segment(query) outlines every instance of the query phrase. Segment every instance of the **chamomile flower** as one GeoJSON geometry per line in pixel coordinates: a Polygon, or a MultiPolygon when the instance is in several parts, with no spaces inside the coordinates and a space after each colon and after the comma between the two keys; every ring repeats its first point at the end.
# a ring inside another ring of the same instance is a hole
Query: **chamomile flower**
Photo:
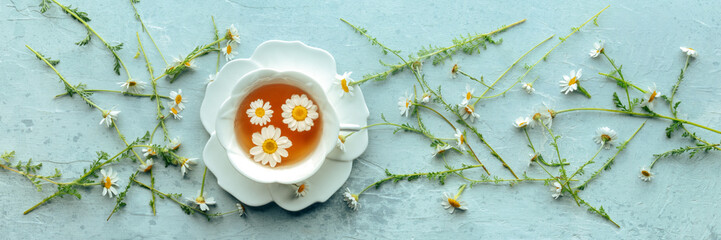
{"type": "Polygon", "coordinates": [[[307,194],[309,189],[309,184],[306,182],[302,182],[304,183],[292,184],[292,186],[294,189],[295,198],[296,197],[303,197],[307,194]]]}
{"type": "Polygon", "coordinates": [[[190,159],[182,157],[179,161],[179,165],[181,166],[181,172],[183,176],[185,175],[187,171],[192,170],[190,166],[190,165],[194,165],[197,164],[197,158],[190,158],[190,159]]]}
{"type": "Polygon", "coordinates": [[[412,63],[411,66],[416,72],[418,72],[422,71],[423,64],[422,61],[416,61],[412,63]]]}
{"type": "Polygon", "coordinates": [[[229,42],[233,42],[238,43],[239,39],[239,35],[238,31],[234,25],[235,24],[231,24],[229,28],[226,30],[225,39],[229,41],[229,42]]]}
{"type": "Polygon", "coordinates": [[[168,149],[173,151],[178,150],[181,145],[181,142],[179,137],[177,137],[172,139],[171,139],[167,146],[168,149]]]}
{"type": "Polygon", "coordinates": [[[178,91],[171,91],[170,93],[170,97],[172,100],[172,104],[177,105],[179,110],[184,110],[185,108],[184,104],[182,103],[187,103],[187,100],[182,93],[182,89],[178,89],[178,91]]]}
{"type": "Polygon", "coordinates": [[[102,178],[101,180],[101,184],[103,188],[102,195],[104,196],[107,194],[111,199],[114,195],[118,195],[118,191],[117,190],[113,185],[117,185],[119,180],[117,176],[117,172],[113,172],[112,168],[108,168],[107,172],[105,169],[101,169],[102,178]]]}
{"type": "Polygon", "coordinates": [[[555,199],[558,199],[561,195],[562,197],[562,192],[563,188],[561,184],[557,181],[554,181],[551,188],[552,193],[552,197],[555,199]]]}
{"type": "Polygon", "coordinates": [[[645,167],[643,167],[640,171],[639,178],[643,180],[644,181],[651,181],[654,176],[654,174],[650,172],[650,169],[645,167]]]}
{"type": "Polygon", "coordinates": [[[174,66],[178,66],[182,65],[186,68],[189,69],[193,69],[197,67],[197,66],[195,63],[194,59],[191,59],[187,61],[185,61],[185,57],[179,56],[178,58],[174,58],[173,60],[173,64],[174,66]]]}
{"type": "Polygon", "coordinates": [[[452,68],[451,69],[451,78],[456,78],[457,76],[457,75],[459,68],[458,64],[454,64],[452,68]]]}
{"type": "Polygon", "coordinates": [[[353,96],[353,93],[354,87],[349,85],[352,80],[349,76],[353,73],[351,72],[346,72],[342,75],[340,75],[336,74],[335,77],[337,81],[334,84],[339,85],[342,91],[340,95],[340,97],[342,97],[346,95],[353,96]]]}
{"type": "Polygon", "coordinates": [[[456,199],[452,194],[445,192],[443,197],[442,200],[441,204],[451,215],[456,209],[461,210],[468,210],[465,206],[465,202],[461,202],[456,199]]]}
{"type": "Polygon", "coordinates": [[[452,147],[451,145],[444,142],[443,143],[437,144],[435,147],[432,157],[434,157],[438,155],[443,153],[449,149],[453,148],[452,147]]]}
{"type": "Polygon", "coordinates": [[[287,124],[290,130],[301,132],[310,130],[313,125],[314,127],[314,120],[319,117],[318,110],[318,106],[304,94],[300,95],[295,94],[285,101],[281,108],[284,112],[280,115],[283,117],[283,123],[287,124]]]}
{"type": "Polygon", "coordinates": [[[421,97],[421,102],[426,103],[430,102],[430,101],[432,98],[431,94],[429,93],[431,92],[424,92],[421,97]]]}
{"type": "Polygon", "coordinates": [[[661,93],[657,91],[656,84],[654,83],[653,87],[649,87],[647,92],[644,96],[642,101],[640,104],[641,107],[648,107],[648,109],[653,111],[654,107],[655,100],[657,100],[660,96],[661,98],[661,93]]]}
{"type": "Polygon", "coordinates": [[[408,117],[411,111],[412,110],[410,110],[413,104],[413,100],[406,92],[406,95],[402,97],[399,97],[399,101],[398,103],[400,115],[408,117]]]}
{"type": "Polygon", "coordinates": [[[223,53],[227,62],[233,59],[238,53],[235,49],[236,48],[236,44],[233,42],[228,42],[225,47],[224,46],[221,50],[223,53]]]}
{"type": "Polygon", "coordinates": [[[582,73],[582,69],[580,69],[576,72],[575,70],[571,70],[569,75],[564,75],[563,78],[564,80],[559,81],[560,87],[562,87],[561,93],[562,92],[565,94],[572,92],[578,89],[578,82],[580,78],[582,73]]]}
{"type": "Polygon", "coordinates": [[[176,119],[181,119],[183,118],[181,114],[180,116],[180,113],[182,110],[180,107],[171,102],[171,103],[168,104],[170,114],[176,119]]]}
{"type": "Polygon", "coordinates": [[[150,158],[158,155],[157,154],[157,153],[153,148],[149,147],[147,148],[142,149],[143,154],[145,158],[150,158]]]}
{"type": "Polygon", "coordinates": [[[465,147],[466,139],[464,133],[462,132],[458,129],[456,129],[456,134],[455,132],[454,136],[456,140],[457,147],[462,151],[465,151],[465,147]]]}
{"type": "Polygon", "coordinates": [[[540,153],[535,152],[530,154],[529,153],[530,160],[528,164],[529,167],[535,162],[537,161],[540,155],[540,153]]]}
{"type": "Polygon", "coordinates": [[[473,96],[473,92],[476,91],[469,86],[471,85],[466,85],[466,91],[464,94],[464,98],[461,103],[461,105],[467,105],[472,98],[473,96]]]}
{"type": "Polygon", "coordinates": [[[336,147],[340,149],[340,150],[344,152],[345,150],[345,146],[346,136],[342,134],[339,134],[338,137],[338,139],[336,143],[336,147]]]}
{"type": "Polygon", "coordinates": [[[589,55],[591,56],[589,57],[595,58],[599,56],[600,54],[604,52],[604,48],[602,40],[594,43],[594,49],[590,50],[589,55]]]}
{"type": "Polygon", "coordinates": [[[694,49],[689,47],[680,47],[681,51],[687,54],[687,56],[696,57],[698,56],[698,52],[694,49]]]}
{"type": "Polygon", "coordinates": [[[270,102],[265,102],[261,99],[258,99],[250,103],[250,108],[246,110],[246,113],[249,118],[251,123],[257,125],[262,126],[268,123],[274,112],[271,108],[270,102]]]}
{"type": "Polygon", "coordinates": [[[516,119],[513,125],[517,128],[524,128],[528,126],[531,121],[532,120],[528,117],[520,117],[516,119]]]}
{"type": "Polygon", "coordinates": [[[236,207],[240,217],[243,217],[245,215],[246,211],[245,206],[240,203],[236,203],[236,207]]]}
{"type": "Polygon", "coordinates": [[[199,196],[194,199],[187,198],[188,201],[194,205],[199,207],[201,211],[206,211],[210,210],[208,205],[212,205],[216,204],[216,203],[213,197],[206,197],[204,192],[202,195],[198,191],[198,195],[199,196]]]}
{"type": "Polygon", "coordinates": [[[480,115],[479,114],[475,112],[475,110],[473,106],[469,104],[465,105],[459,105],[459,111],[461,115],[462,119],[464,119],[464,120],[470,117],[470,121],[474,123],[475,119],[479,119],[480,117],[480,115]]]}
{"type": "Polygon", "coordinates": [[[121,87],[122,91],[125,92],[136,94],[140,94],[146,85],[147,83],[143,81],[139,81],[132,79],[128,79],[127,81],[118,83],[121,87]]]}
{"type": "Polygon", "coordinates": [[[102,118],[100,122],[100,126],[101,125],[105,124],[106,127],[111,127],[114,122],[117,118],[118,115],[120,112],[121,111],[113,110],[115,108],[113,108],[109,110],[102,110],[102,118]]]}
{"type": "Polygon", "coordinates": [[[206,80],[206,84],[213,82],[214,82],[217,76],[217,73],[213,74],[209,74],[207,79],[206,80]]]}
{"type": "Polygon", "coordinates": [[[249,151],[255,162],[261,162],[263,165],[268,164],[272,167],[281,162],[283,158],[288,156],[288,152],[286,149],[292,146],[292,142],[286,137],[281,135],[281,129],[277,128],[270,124],[268,127],[263,127],[260,133],[256,132],[252,134],[252,141],[256,146],[252,147],[249,151]]]}
{"type": "Polygon", "coordinates": [[[140,165],[137,170],[141,172],[147,172],[151,170],[153,166],[154,163],[152,159],[146,159],[146,161],[140,164],[140,165]]]}
{"type": "Polygon", "coordinates": [[[535,110],[531,116],[531,121],[529,124],[531,127],[542,126],[541,123],[545,124],[550,129],[552,125],[552,121],[555,116],[555,112],[549,108],[544,104],[535,108],[535,110]]]}
{"type": "Polygon", "coordinates": [[[605,149],[610,149],[610,148],[613,143],[617,138],[617,132],[607,127],[602,127],[597,129],[595,138],[594,136],[594,141],[599,144],[603,145],[605,149]]]}
{"type": "Polygon", "coordinates": [[[535,92],[535,89],[533,87],[533,83],[524,83],[523,82],[522,87],[528,94],[533,94],[531,93],[535,92]]]}
{"type": "Polygon", "coordinates": [[[351,193],[349,188],[346,188],[343,194],[343,199],[347,204],[349,208],[353,210],[357,210],[360,206],[360,205],[358,201],[358,196],[357,194],[353,194],[351,193]]]}

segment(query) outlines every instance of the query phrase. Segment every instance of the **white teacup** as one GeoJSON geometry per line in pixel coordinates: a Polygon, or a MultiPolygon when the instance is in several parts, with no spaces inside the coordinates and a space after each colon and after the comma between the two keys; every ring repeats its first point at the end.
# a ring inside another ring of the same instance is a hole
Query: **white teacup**
{"type": "MultiPolygon", "coordinates": [[[[234,87],[229,98],[225,100],[220,109],[216,123],[216,134],[221,144],[225,148],[232,165],[242,174],[254,181],[262,183],[271,183],[292,184],[300,182],[310,177],[318,171],[323,164],[328,154],[334,149],[341,126],[338,117],[321,86],[314,79],[303,73],[294,71],[279,71],[272,69],[262,68],[250,72],[241,77],[234,87]],[[291,85],[301,89],[307,93],[314,99],[320,113],[322,127],[319,141],[315,149],[304,159],[290,166],[272,167],[254,161],[250,155],[242,149],[237,140],[234,122],[239,106],[245,97],[257,88],[265,85],[279,83],[291,85]]],[[[348,126],[344,125],[342,130],[358,130],[358,126],[348,126]]]]}

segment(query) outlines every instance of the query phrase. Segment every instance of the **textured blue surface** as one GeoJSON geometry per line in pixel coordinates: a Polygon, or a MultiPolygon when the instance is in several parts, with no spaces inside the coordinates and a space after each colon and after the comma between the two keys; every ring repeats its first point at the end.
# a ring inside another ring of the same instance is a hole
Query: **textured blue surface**
{"type": "MultiPolygon", "coordinates": [[[[128,194],[128,205],[108,222],[104,221],[115,201],[101,196],[99,187],[82,189],[83,199],[59,198],[25,216],[21,213],[51,193],[52,185],[39,193],[21,176],[0,170],[0,230],[7,239],[56,237],[71,238],[228,238],[241,236],[253,238],[442,238],[616,238],[721,239],[719,153],[700,154],[692,160],[684,156],[661,160],[654,169],[657,175],[653,182],[642,182],[637,177],[640,167],[651,162],[653,154],[692,143],[678,136],[667,140],[663,131],[669,121],[650,120],[608,171],[604,172],[580,195],[596,206],[602,205],[622,229],[578,207],[568,196],[555,201],[544,184],[478,185],[466,190],[461,197],[469,206],[469,211],[450,215],[440,205],[442,191],[454,192],[462,181],[452,175],[444,186],[424,180],[386,185],[361,195],[361,209],[354,213],[345,206],[340,195],[295,214],[273,205],[249,209],[246,219],[231,215],[209,221],[199,216],[186,216],[174,203],[158,199],[158,215],[153,217],[148,204],[149,191],[134,186],[128,194]]],[[[341,17],[365,28],[386,45],[403,51],[404,56],[428,45],[447,46],[455,35],[486,32],[524,18],[528,21],[499,35],[504,42],[472,56],[460,55],[436,67],[426,62],[424,72],[432,85],[442,84],[449,100],[458,95],[470,81],[464,78],[450,79],[447,71],[457,62],[469,73],[492,81],[529,48],[552,34],[563,36],[609,3],[558,3],[526,4],[509,1],[483,3],[465,0],[454,4],[431,1],[420,2],[364,1],[257,2],[228,0],[209,3],[202,1],[163,2],[145,1],[137,5],[144,20],[168,60],[212,39],[211,14],[221,29],[234,23],[241,33],[240,57],[248,57],[259,43],[270,39],[297,40],[328,50],[336,59],[339,71],[353,71],[355,77],[385,70],[377,61],[396,62],[337,19],[341,17]]],[[[649,3],[643,2],[615,3],[598,19],[599,26],[588,25],[560,46],[525,78],[536,79],[536,94],[528,95],[516,86],[506,96],[482,102],[478,107],[483,120],[474,124],[517,173],[525,171],[532,177],[546,176],[538,167],[527,168],[528,149],[523,134],[512,127],[511,122],[544,101],[555,108],[592,107],[614,108],[609,96],[619,90],[615,83],[595,74],[612,69],[603,59],[590,59],[587,54],[595,40],[605,40],[607,52],[623,66],[625,77],[643,88],[655,82],[664,94],[669,92],[685,59],[678,46],[691,46],[701,53],[692,61],[677,97],[682,102],[679,116],[717,129],[721,128],[718,93],[721,52],[718,47],[720,4],[708,1],[649,3]],[[584,68],[584,85],[594,97],[589,100],[579,94],[560,95],[557,81],[572,69],[584,68]]],[[[91,88],[116,90],[125,77],[112,74],[112,58],[96,38],[82,48],[72,44],[86,36],[84,27],[55,7],[40,15],[37,1],[6,1],[0,2],[0,83],[0,150],[16,150],[19,158],[43,162],[46,172],[58,167],[67,177],[80,175],[99,150],[114,152],[122,147],[114,132],[98,125],[100,117],[77,98],[52,98],[63,90],[54,73],[24,48],[26,44],[62,62],[57,68],[72,83],[84,82],[91,88]]],[[[384,176],[384,168],[396,173],[442,170],[442,161],[431,158],[427,140],[411,133],[392,134],[392,129],[381,127],[370,129],[370,144],[366,153],[356,160],[347,186],[356,192],[384,176]]],[[[62,1],[89,13],[91,24],[108,42],[126,44],[119,53],[135,78],[147,79],[143,60],[132,58],[136,51],[135,32],[139,32],[156,70],[163,69],[162,61],[143,33],[127,1],[62,1]]],[[[574,170],[598,149],[591,139],[597,127],[608,126],[619,131],[619,139],[627,139],[644,119],[603,113],[584,112],[559,115],[554,124],[562,150],[574,170]]],[[[182,88],[189,101],[184,120],[168,122],[171,134],[183,138],[182,155],[199,158],[207,137],[197,115],[207,75],[214,72],[216,57],[212,55],[199,58],[199,69],[189,72],[173,85],[161,80],[160,92],[182,88]]],[[[414,78],[407,71],[382,81],[362,85],[371,114],[370,123],[379,122],[382,113],[395,123],[408,120],[397,115],[397,98],[413,88],[414,78]]],[[[146,99],[98,93],[94,99],[103,106],[116,106],[122,111],[119,126],[130,139],[154,127],[154,103],[146,99]]],[[[176,167],[158,168],[156,177],[159,190],[194,195],[202,179],[202,165],[183,178],[176,167]]],[[[235,200],[216,185],[211,173],[205,190],[219,202],[214,211],[233,210],[235,200]]],[[[530,54],[499,85],[506,86],[523,73],[522,64],[534,62],[557,42],[555,38],[530,54]]],[[[505,178],[511,177],[478,141],[471,137],[471,142],[492,173],[505,178]]],[[[426,113],[427,124],[438,136],[452,137],[452,132],[444,123],[426,113]]],[[[548,156],[552,156],[549,138],[536,129],[530,134],[548,156]]],[[[123,187],[136,164],[117,164],[123,187]]],[[[465,156],[452,155],[447,159],[455,166],[474,163],[465,156]]],[[[690,130],[716,143],[720,136],[690,126],[690,130]]],[[[611,149],[598,155],[602,161],[614,154],[611,149]]],[[[667,105],[661,104],[658,111],[667,114],[667,105]]],[[[588,167],[597,170],[601,161],[588,167]]]]}

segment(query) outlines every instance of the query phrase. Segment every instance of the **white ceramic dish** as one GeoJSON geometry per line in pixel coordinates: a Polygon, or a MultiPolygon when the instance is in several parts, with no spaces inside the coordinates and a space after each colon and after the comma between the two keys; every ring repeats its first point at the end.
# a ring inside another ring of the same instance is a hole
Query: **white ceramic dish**
{"type": "Polygon", "coordinates": [[[339,122],[361,126],[366,126],[369,113],[361,90],[357,87],[353,88],[354,95],[341,97],[341,88],[334,84],[336,72],[335,60],[329,53],[321,49],[310,47],[298,41],[291,42],[272,40],[260,44],[249,59],[238,59],[227,63],[218,73],[214,82],[208,84],[200,112],[203,125],[211,136],[204,149],[203,156],[206,165],[216,177],[220,186],[242,202],[251,206],[259,206],[272,202],[289,211],[297,211],[305,208],[316,202],[324,202],[342,186],[349,176],[353,160],[365,151],[368,143],[367,131],[358,132],[345,141],[345,151],[336,148],[329,153],[326,160],[314,175],[304,181],[310,186],[305,197],[295,197],[293,186],[276,183],[261,183],[254,181],[237,171],[230,162],[225,149],[220,143],[215,133],[215,125],[222,103],[230,97],[232,88],[243,76],[252,71],[263,68],[279,71],[296,71],[316,79],[328,98],[329,103],[337,114],[339,122]]]}

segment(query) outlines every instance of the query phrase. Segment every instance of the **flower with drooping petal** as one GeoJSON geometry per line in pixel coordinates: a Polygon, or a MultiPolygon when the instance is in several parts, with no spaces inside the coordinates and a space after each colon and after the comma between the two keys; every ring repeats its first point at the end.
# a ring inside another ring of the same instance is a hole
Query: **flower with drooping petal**
{"type": "Polygon", "coordinates": [[[235,48],[236,48],[236,44],[233,42],[228,42],[225,47],[224,46],[221,50],[223,53],[227,62],[233,59],[238,53],[235,48]]]}
{"type": "Polygon", "coordinates": [[[456,129],[456,134],[455,132],[454,136],[456,140],[457,146],[461,151],[465,151],[465,145],[464,145],[466,141],[464,133],[462,132],[458,129],[456,129]]]}
{"type": "Polygon", "coordinates": [[[182,110],[180,107],[171,102],[171,103],[168,104],[170,114],[176,119],[182,119],[182,115],[180,115],[180,113],[182,110]]]}
{"type": "Polygon", "coordinates": [[[607,127],[602,127],[598,129],[597,129],[596,133],[598,133],[594,137],[594,141],[599,144],[603,145],[605,149],[610,149],[610,147],[617,138],[617,132],[607,127]]]}
{"type": "Polygon", "coordinates": [[[114,110],[113,111],[114,108],[109,109],[111,110],[102,110],[102,118],[100,122],[100,126],[101,125],[105,124],[106,127],[111,127],[116,119],[120,111],[114,110]]]}
{"type": "Polygon", "coordinates": [[[341,88],[341,92],[340,97],[342,97],[346,95],[353,96],[353,93],[354,87],[349,85],[352,81],[351,77],[349,76],[353,73],[351,72],[346,72],[342,75],[335,74],[337,75],[335,77],[337,81],[334,83],[337,85],[341,88]]]}
{"type": "Polygon", "coordinates": [[[594,43],[594,49],[592,49],[589,53],[590,57],[595,58],[599,56],[600,54],[604,52],[604,48],[602,40],[594,43]]]}
{"type": "Polygon", "coordinates": [[[689,47],[680,47],[681,51],[687,54],[687,56],[696,57],[698,56],[698,52],[694,49],[689,47]]]}
{"type": "Polygon", "coordinates": [[[552,125],[552,121],[555,116],[555,112],[549,108],[544,104],[535,108],[534,112],[533,113],[530,118],[531,118],[531,122],[529,124],[531,127],[542,126],[541,123],[545,124],[549,129],[552,125]]]}
{"type": "Polygon", "coordinates": [[[117,190],[113,185],[117,185],[119,180],[117,176],[117,172],[113,172],[112,168],[108,168],[107,172],[105,169],[101,169],[102,178],[100,182],[103,188],[102,194],[104,197],[107,193],[110,198],[114,197],[112,196],[114,195],[118,195],[118,191],[117,190]]]}
{"type": "Polygon", "coordinates": [[[246,113],[249,118],[252,124],[262,126],[268,123],[274,112],[271,108],[270,102],[265,102],[261,99],[258,99],[250,103],[250,108],[246,110],[246,113]]]}
{"type": "Polygon", "coordinates": [[[470,121],[473,123],[475,120],[480,118],[480,116],[479,114],[475,112],[475,110],[473,106],[469,104],[465,105],[459,105],[459,111],[463,120],[464,120],[470,117],[470,121]]]}
{"type": "Polygon", "coordinates": [[[645,167],[643,167],[640,172],[639,177],[641,179],[644,181],[651,181],[654,176],[654,174],[650,172],[650,169],[645,167]]]}
{"type": "Polygon", "coordinates": [[[472,98],[473,97],[473,93],[475,89],[473,89],[469,86],[471,85],[466,85],[466,91],[464,94],[464,99],[462,100],[461,105],[467,105],[472,98]]]}
{"type": "Polygon", "coordinates": [[[451,214],[453,214],[456,209],[461,210],[468,210],[465,206],[465,202],[459,202],[456,198],[452,196],[452,194],[445,192],[443,197],[442,200],[441,205],[451,214]]]}
{"type": "Polygon", "coordinates": [[[144,88],[146,84],[146,82],[142,81],[138,81],[133,79],[129,79],[125,82],[121,82],[117,83],[120,84],[122,91],[125,92],[136,94],[140,94],[144,88]]]}
{"type": "Polygon", "coordinates": [[[288,156],[288,152],[286,149],[292,146],[292,142],[285,136],[281,136],[281,129],[277,128],[270,124],[268,127],[263,127],[260,133],[256,132],[252,134],[252,142],[256,145],[249,150],[255,162],[259,162],[264,165],[268,164],[272,167],[281,162],[283,158],[288,156]]]}
{"type": "Polygon", "coordinates": [[[181,145],[181,142],[179,137],[177,137],[172,139],[171,139],[167,146],[168,149],[173,151],[178,150],[181,145]]]}
{"type": "Polygon", "coordinates": [[[564,80],[559,81],[560,87],[562,87],[561,93],[562,92],[565,94],[572,92],[578,89],[578,82],[580,78],[582,73],[582,69],[580,69],[576,72],[575,70],[571,70],[570,75],[564,75],[563,78],[564,80]]]}
{"type": "Polygon", "coordinates": [[[553,192],[552,196],[554,199],[558,199],[562,194],[563,187],[562,186],[558,181],[554,181],[552,185],[551,190],[553,192]]]}
{"type": "Polygon", "coordinates": [[[281,107],[283,111],[281,115],[283,118],[283,123],[287,124],[290,130],[300,132],[309,131],[314,124],[314,120],[319,117],[318,106],[304,94],[301,95],[293,94],[290,99],[287,99],[281,107]]]}
{"type": "Polygon", "coordinates": [[[426,103],[430,102],[430,101],[432,98],[431,94],[429,93],[431,92],[424,92],[422,96],[421,97],[421,102],[426,103]]]}
{"type": "Polygon", "coordinates": [[[398,101],[400,115],[408,117],[411,111],[410,110],[413,104],[413,99],[406,93],[407,94],[403,97],[399,97],[399,103],[398,101]]]}
{"type": "Polygon", "coordinates": [[[523,82],[522,87],[528,94],[533,94],[531,93],[535,92],[535,89],[533,87],[533,83],[524,83],[523,82]]]}
{"type": "Polygon", "coordinates": [[[444,142],[437,144],[435,147],[432,157],[434,157],[438,155],[443,153],[449,149],[453,148],[452,147],[451,145],[444,142]]]}
{"type": "Polygon", "coordinates": [[[338,139],[336,143],[336,147],[340,149],[341,151],[345,151],[345,146],[346,136],[342,134],[339,134],[338,137],[338,139]]]}
{"type": "Polygon", "coordinates": [[[200,190],[198,193],[198,197],[194,199],[187,198],[188,201],[194,205],[199,207],[201,211],[206,211],[210,210],[208,205],[212,205],[216,204],[216,203],[213,197],[206,197],[204,192],[201,196],[200,190]]]}
{"type": "Polygon", "coordinates": [[[140,165],[137,170],[141,172],[147,172],[151,170],[154,164],[153,160],[151,159],[146,159],[146,161],[140,164],[140,165]]]}
{"type": "Polygon", "coordinates": [[[234,25],[235,24],[231,24],[229,28],[226,30],[225,39],[229,41],[230,42],[239,43],[239,35],[238,31],[234,25]]]}
{"type": "Polygon", "coordinates": [[[179,161],[179,165],[181,166],[181,172],[183,176],[185,175],[187,171],[192,170],[190,166],[191,165],[195,165],[197,160],[199,159],[195,158],[190,158],[190,159],[182,157],[179,161]]]}
{"type": "Polygon", "coordinates": [[[513,125],[517,128],[523,128],[527,126],[528,126],[531,121],[532,120],[528,117],[520,117],[516,119],[513,125]]]}
{"type": "Polygon", "coordinates": [[[304,197],[307,193],[309,189],[309,185],[307,182],[303,182],[303,183],[296,184],[292,184],[292,185],[294,189],[294,193],[296,197],[304,197]]]}
{"type": "Polygon", "coordinates": [[[358,195],[356,194],[352,194],[349,188],[346,188],[343,194],[343,199],[347,204],[349,208],[355,211],[360,207],[360,205],[358,201],[358,195]]]}
{"type": "Polygon", "coordinates": [[[657,88],[655,83],[654,82],[653,87],[648,87],[648,92],[644,94],[644,96],[642,101],[639,106],[644,107],[648,107],[649,110],[653,111],[654,107],[655,100],[657,100],[660,96],[661,98],[661,93],[657,91],[657,88]]]}
{"type": "Polygon", "coordinates": [[[183,97],[182,90],[180,89],[177,90],[179,91],[171,91],[170,93],[170,97],[172,100],[172,104],[177,105],[179,110],[184,110],[185,108],[184,104],[182,103],[187,103],[187,99],[183,97]]]}

